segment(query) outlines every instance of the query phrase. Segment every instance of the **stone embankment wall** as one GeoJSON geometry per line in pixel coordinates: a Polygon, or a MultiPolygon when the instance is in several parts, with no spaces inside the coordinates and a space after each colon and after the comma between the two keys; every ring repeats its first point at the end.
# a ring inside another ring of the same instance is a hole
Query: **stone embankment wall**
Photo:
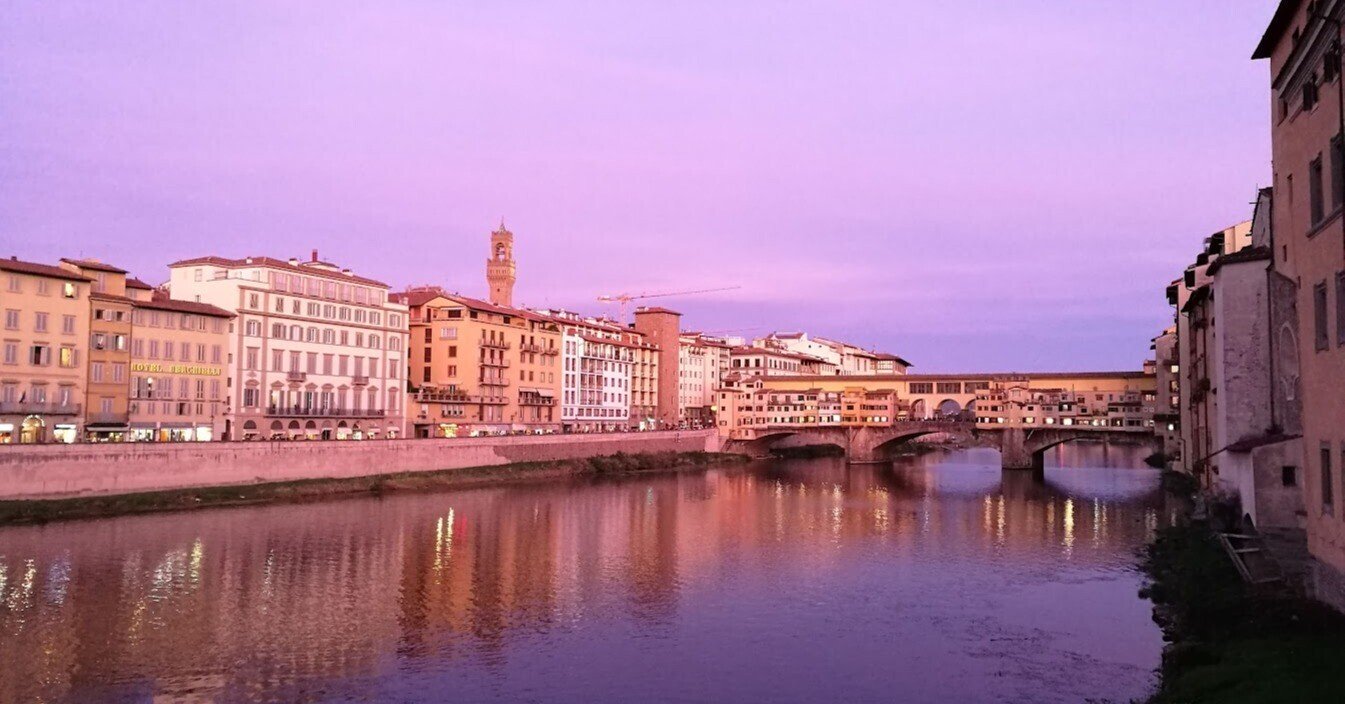
{"type": "Polygon", "coordinates": [[[0,446],[0,500],[82,497],[205,487],[364,476],[573,459],[628,453],[719,451],[719,438],[714,430],[633,433],[364,441],[79,444],[73,445],[0,446]]]}

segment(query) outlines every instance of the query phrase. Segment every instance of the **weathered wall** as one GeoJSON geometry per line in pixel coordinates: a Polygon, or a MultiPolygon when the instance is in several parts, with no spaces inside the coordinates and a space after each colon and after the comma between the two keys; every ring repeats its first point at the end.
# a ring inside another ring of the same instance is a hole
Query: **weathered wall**
{"type": "Polygon", "coordinates": [[[344,478],[404,472],[427,471],[611,455],[616,453],[718,451],[720,442],[714,430],[634,433],[333,442],[280,442],[7,446],[0,449],[0,500],[103,495],[200,487],[329,478],[344,478]]]}

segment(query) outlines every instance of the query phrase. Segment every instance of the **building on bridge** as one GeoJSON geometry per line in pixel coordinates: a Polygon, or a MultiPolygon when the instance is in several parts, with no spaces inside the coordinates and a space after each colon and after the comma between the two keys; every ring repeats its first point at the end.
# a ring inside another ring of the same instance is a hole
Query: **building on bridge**
{"type": "Polygon", "coordinates": [[[782,428],[891,426],[904,422],[944,418],[974,420],[977,427],[999,430],[1014,428],[1084,427],[1145,433],[1153,431],[1154,375],[1141,372],[1089,372],[1081,373],[854,376],[773,376],[730,373],[719,391],[718,427],[725,437],[748,440],[782,428]]]}

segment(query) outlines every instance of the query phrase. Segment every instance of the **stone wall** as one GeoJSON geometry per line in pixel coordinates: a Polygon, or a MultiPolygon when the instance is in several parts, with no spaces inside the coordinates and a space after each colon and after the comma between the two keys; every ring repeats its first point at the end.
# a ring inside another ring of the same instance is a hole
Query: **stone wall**
{"type": "Polygon", "coordinates": [[[143,443],[21,446],[0,446],[0,500],[58,498],[132,493],[212,486],[241,485],[311,479],[354,477],[581,458],[626,453],[719,451],[719,439],[714,430],[632,433],[364,441],[192,443],[168,444],[143,443]]]}

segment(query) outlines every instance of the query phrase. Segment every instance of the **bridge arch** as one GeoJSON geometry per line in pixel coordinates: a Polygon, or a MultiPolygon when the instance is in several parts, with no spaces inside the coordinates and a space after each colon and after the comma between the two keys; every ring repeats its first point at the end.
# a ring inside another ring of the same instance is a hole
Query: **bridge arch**
{"type": "Polygon", "coordinates": [[[954,399],[948,398],[940,402],[937,407],[937,415],[941,417],[955,416],[963,410],[962,406],[954,399]]]}
{"type": "Polygon", "coordinates": [[[925,400],[921,398],[922,399],[916,399],[912,402],[909,413],[909,417],[912,419],[924,419],[926,416],[926,405],[925,400]]]}

